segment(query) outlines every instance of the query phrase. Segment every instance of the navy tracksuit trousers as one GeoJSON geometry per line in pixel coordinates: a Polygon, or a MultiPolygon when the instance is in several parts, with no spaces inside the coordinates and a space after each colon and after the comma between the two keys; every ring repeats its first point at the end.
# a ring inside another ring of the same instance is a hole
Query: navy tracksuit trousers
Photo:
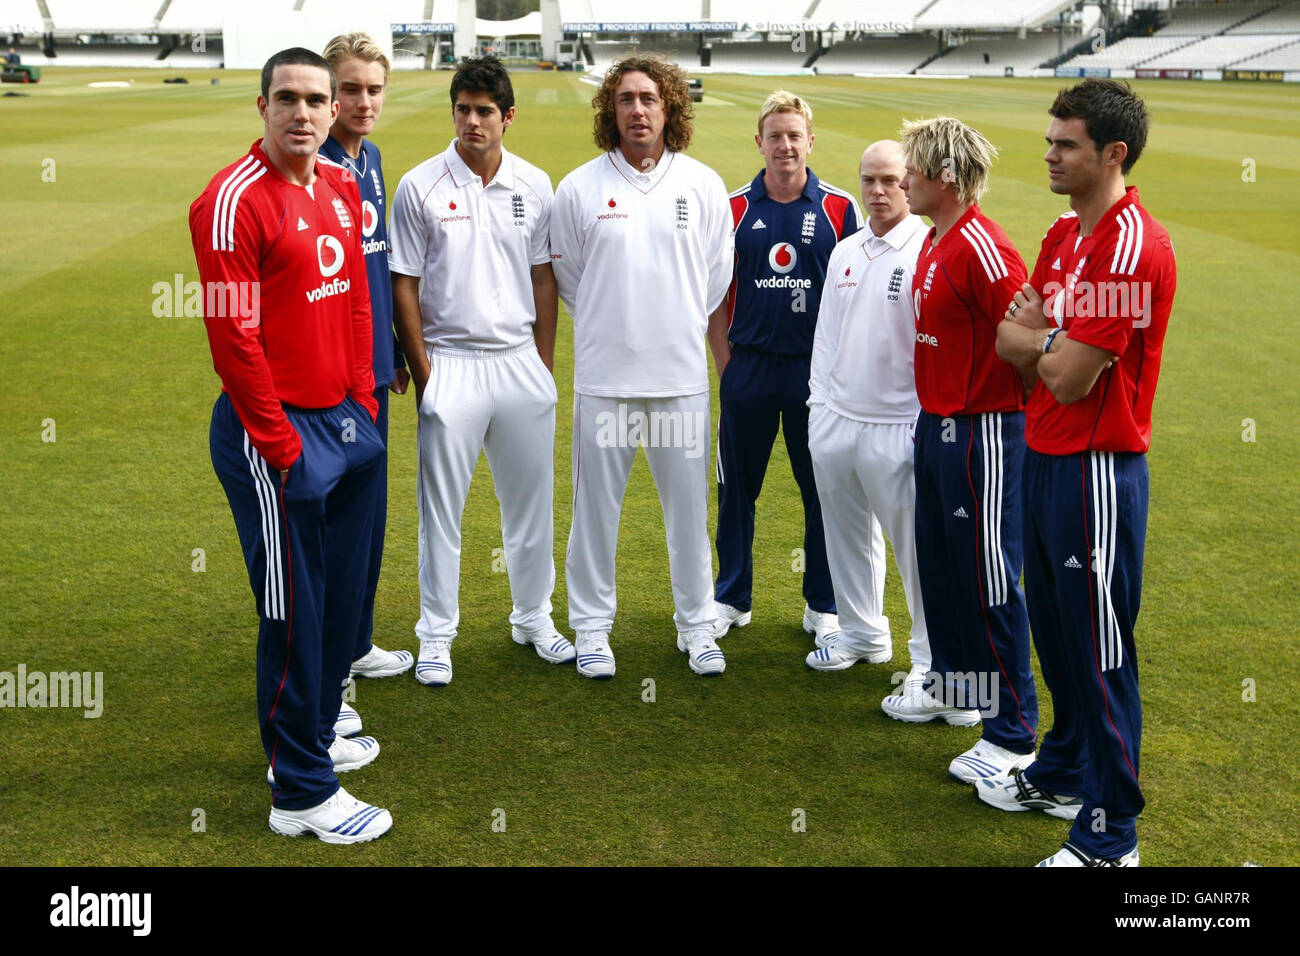
{"type": "Polygon", "coordinates": [[[389,391],[387,385],[376,388],[374,394],[379,406],[375,426],[385,450],[379,461],[377,478],[378,489],[369,560],[369,567],[360,625],[352,658],[353,662],[366,655],[372,649],[374,602],[381,570],[386,528],[388,471],[387,466],[389,391]]]}
{"type": "Polygon", "coordinates": [[[214,407],[210,436],[212,461],[232,509],[260,619],[257,658],[257,702],[262,741],[276,781],[271,791],[274,806],[291,810],[311,808],[332,796],[339,787],[328,752],[361,621],[383,445],[367,411],[350,398],[326,410],[284,409],[302,444],[302,453],[283,480],[254,447],[224,392],[214,407]]]}
{"type": "Polygon", "coordinates": [[[1053,699],[1054,721],[1025,777],[1042,790],[1065,795],[1082,795],[1085,801],[1071,831],[1070,842],[1091,855],[1115,859],[1136,846],[1136,818],[1145,805],[1138,781],[1141,713],[1134,628],[1139,609],[1148,503],[1148,468],[1145,454],[1096,452],[1059,456],[1027,452],[1024,479],[1025,541],[1025,578],[1029,617],[1043,675],[1053,699]]]}
{"type": "Polygon", "coordinates": [[[998,413],[941,417],[921,411],[915,433],[916,531],[917,560],[934,671],[944,677],[944,696],[949,705],[979,708],[983,719],[982,738],[1018,754],[1032,753],[1035,748],[1038,706],[1030,658],[1030,646],[1025,601],[1019,585],[1023,555],[1021,482],[1025,450],[1023,413],[998,413]]]}
{"type": "Polygon", "coordinates": [[[812,610],[825,613],[837,612],[827,557],[823,525],[808,445],[810,356],[773,354],[735,346],[719,386],[720,410],[717,468],[719,509],[716,539],[720,570],[715,585],[715,600],[746,611],[752,609],[753,549],[756,505],[779,426],[783,430],[787,451],[803,503],[805,523],[803,596],[812,610]]]}

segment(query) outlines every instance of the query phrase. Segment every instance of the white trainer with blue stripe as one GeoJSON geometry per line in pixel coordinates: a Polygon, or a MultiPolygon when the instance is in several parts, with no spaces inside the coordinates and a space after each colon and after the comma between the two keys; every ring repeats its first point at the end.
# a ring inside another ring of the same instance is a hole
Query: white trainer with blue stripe
{"type": "Polygon", "coordinates": [[[512,640],[519,645],[532,645],[540,658],[551,663],[566,664],[574,661],[576,656],[574,645],[566,638],[560,634],[554,626],[549,623],[535,630],[528,630],[512,625],[512,640]]]}
{"type": "Polygon", "coordinates": [[[725,671],[726,665],[725,656],[708,629],[690,632],[679,632],[677,640],[677,650],[688,653],[688,663],[691,670],[699,676],[719,676],[725,671]]]}
{"type": "Polygon", "coordinates": [[[1023,770],[1036,760],[1036,753],[1018,754],[981,738],[972,748],[952,760],[949,766],[949,774],[958,781],[969,784],[976,784],[981,780],[1009,774],[1017,770],[1023,770]]]}
{"type": "Polygon", "coordinates": [[[387,651],[373,644],[370,651],[352,663],[350,672],[352,677],[381,678],[399,675],[410,669],[414,661],[413,655],[407,650],[387,651]]]}
{"type": "Polygon", "coordinates": [[[805,663],[808,668],[820,671],[837,671],[850,668],[863,659],[872,664],[888,663],[892,658],[892,644],[881,649],[863,650],[848,643],[841,631],[827,636],[823,645],[806,656],[805,663]]]}
{"type": "Polygon", "coordinates": [[[452,680],[452,665],[450,653],[451,642],[447,640],[422,640],[418,658],[415,668],[416,681],[428,686],[447,686],[452,680]]]}
{"type": "Polygon", "coordinates": [[[332,797],[317,806],[303,810],[287,810],[272,808],[269,819],[269,827],[275,833],[288,836],[296,836],[313,832],[324,842],[334,844],[352,844],[376,839],[389,831],[394,823],[388,810],[370,805],[352,796],[341,786],[332,797]]]}
{"type": "Polygon", "coordinates": [[[1066,841],[1057,853],[1039,862],[1038,867],[1054,866],[1069,867],[1140,867],[1140,859],[1137,845],[1128,853],[1116,858],[1103,858],[1094,856],[1066,841]]]}
{"type": "Polygon", "coordinates": [[[595,631],[583,632],[579,631],[577,635],[575,659],[578,673],[589,678],[602,679],[612,678],[615,673],[615,660],[610,646],[607,632],[595,631]]]}
{"type": "MultiPolygon", "coordinates": [[[[361,768],[376,759],[380,752],[380,746],[375,737],[367,736],[347,738],[336,736],[328,749],[335,773],[343,773],[361,768]]],[[[275,785],[273,768],[268,767],[267,783],[275,785]]]]}
{"type": "Polygon", "coordinates": [[[350,737],[361,732],[363,728],[362,721],[357,711],[344,702],[340,708],[334,727],[336,738],[350,737]]]}

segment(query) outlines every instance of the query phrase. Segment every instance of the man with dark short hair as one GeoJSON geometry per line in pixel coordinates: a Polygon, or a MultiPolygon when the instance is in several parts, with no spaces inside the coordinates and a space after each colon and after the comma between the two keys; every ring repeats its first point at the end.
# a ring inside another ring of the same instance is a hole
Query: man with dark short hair
{"type": "Polygon", "coordinates": [[[338,111],[334,76],[327,62],[312,51],[292,47],[266,61],[257,103],[266,131],[245,156],[216,175],[190,209],[190,230],[205,295],[205,324],[222,391],[213,412],[210,441],[213,464],[231,506],[260,616],[257,664],[258,712],[272,793],[270,828],[285,836],[311,832],[330,844],[362,842],[382,835],[393,825],[389,811],[358,801],[339,785],[336,773],[366,765],[380,752],[374,737],[340,738],[333,731],[360,621],[383,443],[376,431],[370,306],[361,240],[359,191],[352,174],[320,160],[317,154],[338,111]]]}
{"type": "Polygon", "coordinates": [[[1029,618],[1044,677],[1053,699],[1054,721],[1032,765],[977,783],[977,793],[987,803],[1011,811],[1038,809],[1059,817],[1063,807],[1078,807],[1067,843],[1040,866],[1137,866],[1139,859],[1135,820],[1145,805],[1138,778],[1142,715],[1134,632],[1140,601],[1149,488],[1146,454],[1151,440],[1151,413],[1177,277],[1174,253],[1167,230],[1140,205],[1137,189],[1124,180],[1144,148],[1150,121],[1144,103],[1125,83],[1091,79],[1060,92],[1050,110],[1046,155],[1051,191],[1069,197],[1071,211],[1061,216],[1044,237],[1034,273],[1009,304],[998,332],[998,353],[1017,366],[1033,391],[1026,411],[1025,514],[1025,581],[1029,618]]]}
{"type": "Polygon", "coordinates": [[[451,113],[457,136],[445,150],[403,175],[394,197],[390,255],[398,333],[416,388],[418,420],[421,615],[415,629],[421,645],[414,675],[421,684],[445,687],[452,679],[451,647],[458,633],[462,513],[480,450],[486,453],[500,507],[504,549],[513,605],[509,618],[512,639],[551,664],[574,660],[574,646],[553,626],[553,448],[557,394],[552,369],[558,303],[548,238],[553,193],[546,173],[503,148],[503,139],[515,118],[514,93],[508,72],[495,57],[463,61],[450,82],[451,113]]]}

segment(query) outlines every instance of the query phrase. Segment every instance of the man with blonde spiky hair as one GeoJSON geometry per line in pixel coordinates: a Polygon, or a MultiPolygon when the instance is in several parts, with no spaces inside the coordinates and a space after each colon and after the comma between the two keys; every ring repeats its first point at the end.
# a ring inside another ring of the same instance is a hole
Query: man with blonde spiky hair
{"type": "Polygon", "coordinates": [[[982,718],[983,735],[976,745],[953,760],[948,772],[967,784],[1028,765],[1034,758],[1037,712],[1025,602],[1019,584],[1023,554],[1020,481],[1024,457],[1024,387],[1017,371],[996,354],[997,328],[1007,303],[1026,279],[1025,265],[1002,229],[979,210],[996,150],[982,134],[955,119],[945,117],[905,123],[902,140],[906,172],[902,185],[913,213],[929,217],[934,225],[923,243],[911,286],[916,322],[914,365],[920,412],[915,430],[915,525],[919,579],[932,652],[932,671],[920,692],[887,698],[882,709],[901,721],[941,718],[957,724],[982,718]]]}
{"type": "MultiPolygon", "coordinates": [[[[891,655],[888,619],[877,613],[852,632],[840,632],[817,490],[808,445],[810,363],[820,300],[830,254],[840,240],[861,230],[862,216],[852,196],[822,181],[806,166],[814,141],[811,109],[804,99],[783,89],[769,95],[760,110],[755,141],[765,165],[755,178],[729,196],[736,235],[736,265],[728,301],[710,317],[709,338],[719,379],[717,573],[715,639],[751,621],[755,508],[777,432],[781,428],[804,508],[803,628],[814,635],[819,649],[829,641],[837,646],[809,657],[809,666],[823,670],[842,670],[865,658],[880,663],[891,655]]],[[[874,565],[884,568],[884,542],[873,518],[869,549],[879,553],[874,565]]],[[[883,569],[871,587],[883,596],[883,569]]]]}
{"type": "MultiPolygon", "coordinates": [[[[365,33],[351,33],[334,37],[326,46],[322,55],[336,73],[340,110],[320,151],[324,158],[350,171],[357,180],[362,200],[361,230],[373,319],[375,396],[379,409],[376,425],[384,444],[388,445],[388,392],[404,394],[410,379],[394,335],[392,297],[388,267],[388,245],[385,218],[385,189],[379,149],[367,139],[381,113],[389,75],[389,62],[379,46],[365,33]]],[[[364,603],[351,669],[352,676],[375,678],[395,676],[408,670],[415,660],[409,650],[389,651],[372,644],[374,601],[381,566],[386,526],[387,494],[387,455],[381,461],[377,507],[374,523],[364,603]]],[[[361,732],[362,724],[357,711],[344,702],[334,729],[337,734],[348,736],[361,732]]]]}

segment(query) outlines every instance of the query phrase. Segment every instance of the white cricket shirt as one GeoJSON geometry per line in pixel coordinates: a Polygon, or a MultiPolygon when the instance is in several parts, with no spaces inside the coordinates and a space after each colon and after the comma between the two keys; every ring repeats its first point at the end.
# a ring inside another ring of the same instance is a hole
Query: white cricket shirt
{"type": "Polygon", "coordinates": [[[707,315],[722,302],[731,281],[733,262],[732,216],[724,183],[714,171],[685,155],[665,150],[658,164],[644,172],[632,167],[617,150],[597,157],[572,172],[559,184],[551,217],[551,259],[562,298],[575,323],[575,392],[606,397],[669,397],[707,392],[709,385],[705,351],[707,315]]]}
{"type": "Polygon", "coordinates": [[[392,202],[389,263],[391,272],[421,278],[419,295],[426,349],[438,346],[487,350],[512,348],[532,341],[532,329],[536,319],[530,268],[550,261],[548,234],[553,192],[546,173],[502,148],[501,165],[492,181],[486,187],[459,156],[454,139],[446,151],[421,163],[402,177],[392,202]]]}
{"type": "Polygon", "coordinates": [[[919,217],[911,214],[882,237],[875,236],[869,225],[837,244],[828,263],[815,334],[811,368],[809,406],[821,403],[844,417],[862,422],[907,423],[915,422],[920,409],[915,387],[914,360],[916,325],[911,292],[916,263],[928,228],[919,217]]]}

